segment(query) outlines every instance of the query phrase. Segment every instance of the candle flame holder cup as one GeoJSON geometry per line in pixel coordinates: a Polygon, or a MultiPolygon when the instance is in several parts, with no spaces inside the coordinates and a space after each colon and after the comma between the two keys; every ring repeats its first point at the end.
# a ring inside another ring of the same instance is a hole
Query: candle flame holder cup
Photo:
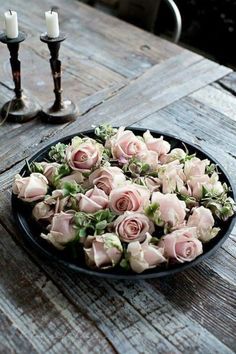
{"type": "Polygon", "coordinates": [[[68,122],[73,121],[77,118],[79,112],[77,107],[72,101],[68,100],[63,100],[62,98],[61,77],[61,61],[58,59],[59,55],[59,51],[61,42],[65,40],[66,36],[62,33],[60,33],[60,36],[56,38],[51,38],[44,34],[40,35],[40,40],[45,43],[47,43],[51,55],[50,62],[51,70],[54,83],[54,87],[55,101],[47,104],[46,105],[41,112],[41,116],[43,121],[50,123],[56,123],[56,124],[68,122]]]}
{"type": "Polygon", "coordinates": [[[37,116],[40,110],[40,106],[36,101],[31,98],[29,98],[25,95],[23,95],[23,91],[21,87],[21,64],[18,58],[19,45],[26,39],[26,35],[20,31],[17,38],[11,39],[6,36],[4,32],[0,34],[0,40],[2,43],[7,44],[10,54],[10,61],[12,72],[13,81],[15,86],[14,88],[15,96],[13,99],[4,104],[1,110],[1,116],[3,120],[7,120],[20,123],[25,122],[37,116]]]}

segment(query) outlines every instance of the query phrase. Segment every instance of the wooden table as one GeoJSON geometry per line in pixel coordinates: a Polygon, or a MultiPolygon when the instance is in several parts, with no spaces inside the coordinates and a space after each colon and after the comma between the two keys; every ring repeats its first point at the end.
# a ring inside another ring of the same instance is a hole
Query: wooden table
{"type": "MultiPolygon", "coordinates": [[[[236,234],[235,230],[217,253],[207,261],[192,269],[169,278],[136,282],[126,281],[105,281],[76,274],[54,266],[39,257],[25,246],[12,218],[10,200],[12,178],[22,167],[26,158],[52,141],[66,135],[89,128],[93,124],[108,122],[117,125],[130,125],[161,130],[189,140],[205,149],[221,162],[236,183],[236,146],[235,142],[236,126],[236,75],[229,69],[141,30],[72,0],[56,0],[60,8],[61,30],[68,32],[68,39],[62,44],[61,57],[64,66],[63,83],[65,95],[79,103],[80,115],[76,122],[57,126],[47,125],[35,120],[21,125],[7,123],[0,127],[0,212],[0,315],[0,353],[7,353],[164,353],[233,353],[236,347],[235,329],[236,267],[236,234]]],[[[12,0],[11,5],[18,13],[21,29],[28,33],[28,38],[20,48],[24,88],[44,103],[53,96],[47,46],[39,41],[39,35],[45,28],[43,11],[47,10],[51,3],[47,0],[24,2],[12,0]]],[[[1,105],[13,95],[7,48],[1,44],[0,99],[1,105]]],[[[0,13],[7,9],[1,1],[0,13]]]]}

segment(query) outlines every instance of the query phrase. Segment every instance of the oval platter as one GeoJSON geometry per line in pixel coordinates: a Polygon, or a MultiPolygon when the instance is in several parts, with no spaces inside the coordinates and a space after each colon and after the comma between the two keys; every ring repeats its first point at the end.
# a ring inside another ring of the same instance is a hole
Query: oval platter
{"type": "MultiPolygon", "coordinates": [[[[159,268],[151,269],[140,274],[136,274],[130,271],[123,270],[121,267],[106,269],[108,270],[93,270],[87,267],[81,254],[81,258],[74,260],[64,251],[59,251],[52,246],[45,240],[40,237],[41,230],[38,224],[31,218],[31,209],[24,206],[20,200],[12,193],[12,207],[15,220],[21,232],[23,239],[30,248],[39,255],[44,257],[44,261],[49,262],[56,266],[58,264],[68,269],[89,275],[103,278],[124,279],[130,279],[134,280],[169,276],[194,266],[211,256],[222,244],[230,234],[235,223],[236,217],[229,218],[226,222],[219,222],[217,226],[222,229],[217,236],[204,245],[204,253],[191,262],[182,264],[176,264],[166,268],[159,268]]],[[[186,141],[182,141],[171,135],[156,131],[151,130],[152,136],[157,137],[161,135],[171,144],[171,148],[181,148],[184,144],[191,154],[196,153],[197,157],[202,159],[207,158],[212,162],[216,164],[220,173],[220,181],[225,182],[232,188],[229,194],[235,201],[236,193],[234,185],[231,183],[230,178],[220,163],[214,158],[198,147],[186,141]]],[[[65,143],[69,143],[74,136],[86,135],[90,137],[94,137],[94,130],[88,130],[59,139],[40,150],[29,159],[28,163],[35,161],[41,161],[48,157],[48,153],[51,147],[59,142],[65,143]]],[[[146,129],[128,128],[136,134],[143,134],[146,129]]],[[[26,164],[19,173],[25,176],[28,174],[28,168],[26,164]]]]}

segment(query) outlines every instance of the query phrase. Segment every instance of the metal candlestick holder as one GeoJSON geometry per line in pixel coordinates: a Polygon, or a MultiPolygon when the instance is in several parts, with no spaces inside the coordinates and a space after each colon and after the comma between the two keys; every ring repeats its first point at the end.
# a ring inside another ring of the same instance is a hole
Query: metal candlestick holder
{"type": "Polygon", "coordinates": [[[22,94],[21,81],[21,64],[18,58],[19,44],[25,40],[26,36],[23,32],[19,32],[18,38],[10,39],[3,33],[0,34],[0,41],[5,44],[7,44],[10,54],[10,62],[12,71],[12,75],[15,87],[14,89],[15,97],[4,105],[1,110],[1,115],[3,119],[5,119],[16,122],[25,122],[33,118],[37,115],[40,110],[39,104],[31,98],[30,99],[22,94]]]}
{"type": "Polygon", "coordinates": [[[76,105],[72,101],[68,100],[63,100],[62,98],[61,77],[61,61],[58,59],[59,55],[59,51],[61,42],[65,40],[66,36],[62,33],[60,33],[60,36],[56,38],[51,38],[44,34],[40,35],[40,40],[45,43],[47,43],[51,55],[50,62],[51,70],[53,78],[54,84],[55,101],[47,104],[46,105],[41,112],[41,116],[44,121],[51,123],[63,123],[73,121],[75,120],[78,114],[78,109],[76,105]]]}

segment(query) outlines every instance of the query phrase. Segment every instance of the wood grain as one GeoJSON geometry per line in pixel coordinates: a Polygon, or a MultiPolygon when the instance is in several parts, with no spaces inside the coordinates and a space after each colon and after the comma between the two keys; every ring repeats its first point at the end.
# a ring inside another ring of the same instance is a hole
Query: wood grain
{"type": "MultiPolygon", "coordinates": [[[[152,280],[148,282],[108,282],[84,277],[58,267],[52,267],[49,263],[40,261],[31,250],[25,249],[31,253],[35,261],[39,264],[67,298],[80,310],[87,309],[87,314],[106,335],[115,347],[123,351],[134,350],[141,353],[144,349],[149,353],[153,352],[154,344],[159,351],[168,352],[171,348],[172,343],[178,351],[183,352],[195,351],[200,353],[206,352],[207,348],[212,352],[221,353],[230,353],[230,350],[220,344],[220,340],[233,350],[235,343],[234,333],[235,317],[233,313],[236,282],[230,282],[214,270],[214,264],[220,261],[216,258],[211,260],[210,264],[204,263],[194,270],[179,274],[172,278],[160,280],[152,280]],[[221,320],[212,327],[216,313],[221,320]],[[224,297],[228,299],[227,303],[221,302],[224,297]],[[137,344],[142,339],[142,345],[137,348],[137,344]],[[158,290],[157,294],[152,291],[153,287],[158,290]],[[217,283],[217,292],[213,287],[217,283]],[[168,297],[168,302],[164,299],[168,297]],[[157,337],[156,330],[159,334],[157,337]],[[223,325],[227,322],[227,326],[223,325]]],[[[22,242],[14,227],[12,217],[9,211],[9,193],[1,194],[2,206],[5,216],[0,220],[18,242],[22,242]]],[[[232,262],[232,258],[222,248],[221,252],[226,264],[232,262]]]]}
{"type": "Polygon", "coordinates": [[[113,353],[113,348],[104,337],[99,330],[95,329],[90,320],[88,319],[65,299],[58,289],[30,259],[13,241],[4,228],[0,225],[1,238],[0,242],[1,262],[0,273],[1,277],[0,298],[0,310],[4,314],[1,334],[5,337],[4,344],[8,338],[11,350],[14,350],[13,332],[20,334],[17,340],[19,351],[28,346],[32,353],[36,347],[37,352],[43,353],[47,352],[54,353],[62,352],[69,348],[70,352],[80,352],[81,347],[86,352],[100,353],[100,351],[107,353],[113,353]],[[99,348],[96,346],[99,342],[99,348]]]}
{"type": "MultiPolygon", "coordinates": [[[[64,95],[78,102],[80,109],[80,116],[75,123],[58,126],[43,125],[38,119],[23,125],[7,123],[0,127],[0,337],[0,352],[5,353],[141,353],[183,353],[206,354],[210,353],[229,354],[235,352],[236,344],[235,330],[236,326],[235,306],[236,288],[235,260],[236,256],[236,228],[218,252],[208,260],[193,269],[169,278],[136,282],[103,281],[79,275],[63,269],[41,258],[25,244],[14,223],[11,212],[10,201],[11,179],[24,163],[24,159],[57,138],[90,128],[92,124],[108,122],[114,125],[134,125],[174,134],[178,137],[197,144],[220,161],[236,184],[235,107],[235,74],[226,68],[112,17],[108,16],[74,0],[58,0],[57,4],[60,8],[60,28],[70,35],[62,45],[60,53],[64,69],[63,76],[64,95]]],[[[26,93],[37,97],[41,105],[53,97],[47,47],[39,41],[39,35],[45,28],[43,12],[50,7],[48,0],[32,1],[29,14],[29,3],[12,0],[11,5],[17,11],[21,28],[28,34],[27,41],[23,43],[20,52],[23,74],[23,85],[26,93]]],[[[1,44],[0,105],[13,95],[7,48],[1,44]]],[[[0,2],[0,10],[5,10],[4,4],[0,2]]]]}

